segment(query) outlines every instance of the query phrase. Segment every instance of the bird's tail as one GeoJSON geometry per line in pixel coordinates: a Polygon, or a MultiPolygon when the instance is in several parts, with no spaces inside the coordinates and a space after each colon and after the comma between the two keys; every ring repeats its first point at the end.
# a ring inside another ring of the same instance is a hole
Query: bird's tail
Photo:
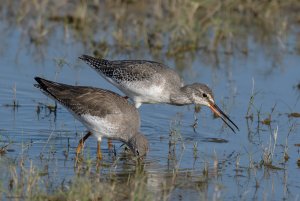
{"type": "Polygon", "coordinates": [[[50,91],[48,91],[48,88],[53,82],[50,81],[42,78],[40,77],[35,77],[34,79],[36,80],[38,84],[34,84],[34,86],[40,89],[44,92],[47,92],[49,94],[51,94],[50,91]]]}
{"type": "Polygon", "coordinates": [[[38,84],[34,84],[34,86],[40,89],[43,93],[52,98],[57,99],[56,95],[62,92],[64,87],[69,85],[67,85],[58,83],[48,80],[38,77],[33,78],[36,80],[38,84]]]}
{"type": "Polygon", "coordinates": [[[85,55],[83,55],[78,58],[84,61],[88,64],[93,68],[97,70],[101,69],[102,68],[109,67],[111,64],[112,63],[108,60],[97,58],[91,56],[85,55]]]}

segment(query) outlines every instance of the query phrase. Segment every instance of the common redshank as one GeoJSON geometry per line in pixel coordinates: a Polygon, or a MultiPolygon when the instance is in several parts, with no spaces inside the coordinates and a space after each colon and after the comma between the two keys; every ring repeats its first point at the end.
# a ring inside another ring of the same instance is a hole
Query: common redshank
{"type": "Polygon", "coordinates": [[[71,114],[88,128],[88,133],[80,140],[76,150],[76,156],[81,153],[85,140],[92,135],[97,138],[97,156],[100,160],[102,157],[100,146],[101,141],[103,137],[110,139],[120,140],[127,145],[136,156],[141,157],[145,156],[148,151],[148,141],[144,135],[139,131],[140,127],[140,118],[138,110],[126,100],[126,99],[115,93],[107,90],[97,88],[81,86],[73,86],[59,83],[40,78],[35,76],[35,80],[39,83],[34,85],[48,96],[58,102],[70,111],[71,114]]]}
{"type": "Polygon", "coordinates": [[[100,74],[100,75],[119,89],[134,102],[136,108],[140,107],[142,103],[165,103],[175,105],[185,105],[192,104],[208,106],[216,115],[220,117],[227,126],[235,133],[234,127],[239,130],[235,123],[216,105],[212,90],[206,85],[202,83],[196,83],[185,85],[181,78],[174,70],[163,64],[157,62],[144,60],[108,60],[96,58],[87,55],[83,55],[79,58],[87,63],[100,74]]]}

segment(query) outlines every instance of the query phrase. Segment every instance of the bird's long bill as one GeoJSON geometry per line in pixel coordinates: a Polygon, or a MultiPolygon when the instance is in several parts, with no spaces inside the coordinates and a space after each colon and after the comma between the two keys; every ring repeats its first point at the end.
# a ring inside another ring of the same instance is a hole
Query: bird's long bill
{"type": "Polygon", "coordinates": [[[238,131],[239,129],[233,121],[214,103],[213,102],[209,102],[209,106],[212,111],[223,120],[223,121],[235,134],[235,131],[233,127],[226,121],[229,121],[238,131]]]}

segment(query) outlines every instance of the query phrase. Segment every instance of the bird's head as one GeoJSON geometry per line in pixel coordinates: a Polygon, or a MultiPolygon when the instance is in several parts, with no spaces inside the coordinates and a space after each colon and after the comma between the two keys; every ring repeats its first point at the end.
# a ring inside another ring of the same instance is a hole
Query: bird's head
{"type": "Polygon", "coordinates": [[[189,92],[191,101],[195,104],[198,105],[204,105],[209,107],[212,111],[215,114],[222,119],[225,124],[230,127],[233,132],[235,132],[236,131],[232,128],[235,127],[238,131],[239,129],[233,121],[215,104],[214,96],[212,91],[207,85],[199,83],[193,83],[195,84],[188,85],[188,89],[186,90],[190,90],[189,92]],[[231,125],[229,124],[230,122],[231,124],[231,125]]]}
{"type": "Polygon", "coordinates": [[[138,133],[131,138],[129,140],[127,143],[127,144],[131,150],[134,154],[136,156],[140,158],[141,157],[143,157],[148,153],[149,149],[149,144],[147,139],[142,133],[138,133]]]}

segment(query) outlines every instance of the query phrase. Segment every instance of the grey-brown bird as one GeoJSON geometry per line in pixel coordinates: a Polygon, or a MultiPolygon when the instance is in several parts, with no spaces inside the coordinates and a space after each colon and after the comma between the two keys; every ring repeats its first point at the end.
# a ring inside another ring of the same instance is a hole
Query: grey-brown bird
{"type": "Polygon", "coordinates": [[[83,55],[79,58],[87,63],[100,74],[100,75],[119,89],[134,102],[136,108],[140,107],[142,103],[165,103],[175,105],[186,105],[190,104],[203,105],[207,106],[228,125],[233,132],[235,132],[234,127],[239,130],[235,123],[215,104],[214,96],[212,90],[207,85],[200,83],[194,83],[189,85],[185,85],[181,78],[174,70],[163,64],[157,62],[144,60],[108,60],[95,58],[87,55],[83,55]]]}
{"type": "Polygon", "coordinates": [[[140,118],[138,110],[124,98],[117,94],[108,90],[90,87],[80,86],[73,86],[59,83],[40,78],[35,76],[35,80],[39,83],[34,85],[48,96],[58,102],[70,111],[73,116],[87,127],[89,131],[79,142],[76,152],[77,156],[81,151],[85,141],[88,137],[92,135],[97,138],[97,156],[100,160],[102,157],[100,146],[101,141],[103,137],[105,138],[119,140],[126,144],[132,151],[136,155],[140,157],[145,156],[149,148],[148,141],[144,135],[139,131],[140,127],[140,118]]]}

